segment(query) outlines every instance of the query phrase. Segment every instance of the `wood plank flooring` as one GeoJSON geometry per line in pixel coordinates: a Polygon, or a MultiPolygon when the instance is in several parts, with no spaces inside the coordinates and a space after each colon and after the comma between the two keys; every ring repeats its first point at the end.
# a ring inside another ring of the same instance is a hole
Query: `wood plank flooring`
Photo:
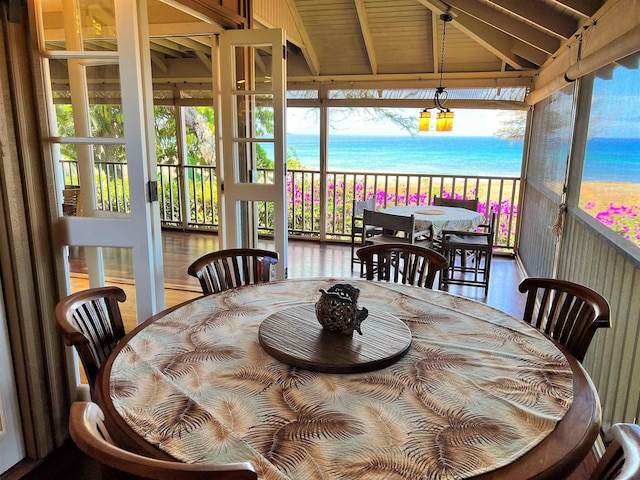
{"type": "MultiPolygon", "coordinates": [[[[205,253],[218,249],[218,240],[215,234],[185,232],[174,230],[163,230],[163,242],[166,307],[172,306],[202,294],[197,280],[187,275],[187,267],[194,260],[205,253]]],[[[330,277],[335,278],[347,278],[359,275],[359,265],[351,269],[349,244],[322,244],[310,241],[290,240],[288,252],[288,278],[330,277]]],[[[29,480],[44,480],[62,478],[69,480],[92,479],[100,478],[98,464],[80,452],[70,440],[43,461],[26,461],[1,476],[0,480],[24,479],[29,480]]],[[[451,286],[448,291],[483,302],[521,318],[524,307],[524,296],[516,288],[522,278],[522,274],[513,258],[494,255],[489,292],[485,298],[483,288],[458,286],[451,286]]],[[[105,269],[109,284],[119,285],[127,291],[128,298],[123,307],[123,314],[128,321],[127,330],[135,326],[135,294],[132,263],[129,252],[124,249],[112,249],[104,248],[105,269]]],[[[73,248],[70,253],[72,291],[88,288],[84,258],[82,248],[73,248]]],[[[595,456],[590,456],[576,470],[569,480],[586,480],[595,463],[595,456]]],[[[269,241],[261,241],[259,247],[264,248],[273,248],[269,241]]]]}
{"type": "MultiPolygon", "coordinates": [[[[163,230],[163,242],[166,308],[201,295],[201,291],[198,281],[187,274],[187,268],[195,259],[204,254],[218,249],[218,239],[215,234],[205,233],[184,232],[176,230],[163,230]]],[[[350,244],[323,243],[301,240],[291,240],[288,246],[288,278],[309,278],[320,277],[347,278],[360,275],[360,268],[357,264],[351,269],[350,244]]],[[[491,305],[517,317],[521,317],[524,306],[524,296],[516,289],[522,277],[514,258],[494,255],[490,288],[485,298],[483,288],[453,285],[449,288],[449,292],[465,296],[491,305]]],[[[135,311],[135,294],[131,253],[126,249],[103,248],[105,269],[108,284],[121,286],[127,294],[127,300],[123,306],[123,314],[128,330],[136,324],[135,311]]],[[[70,261],[72,292],[88,288],[84,250],[80,247],[70,251],[70,261]]],[[[259,248],[273,249],[273,244],[268,241],[260,241],[259,248]]]]}

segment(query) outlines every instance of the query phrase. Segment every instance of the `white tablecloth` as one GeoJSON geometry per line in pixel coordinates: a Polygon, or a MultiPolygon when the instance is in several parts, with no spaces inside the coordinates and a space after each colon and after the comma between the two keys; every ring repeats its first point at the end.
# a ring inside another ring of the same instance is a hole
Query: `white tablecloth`
{"type": "Polygon", "coordinates": [[[433,233],[438,235],[444,230],[474,231],[481,224],[484,218],[482,214],[464,208],[440,206],[405,206],[399,205],[383,209],[381,212],[399,215],[409,215],[413,214],[415,217],[417,231],[428,229],[427,221],[433,225],[433,233]]]}

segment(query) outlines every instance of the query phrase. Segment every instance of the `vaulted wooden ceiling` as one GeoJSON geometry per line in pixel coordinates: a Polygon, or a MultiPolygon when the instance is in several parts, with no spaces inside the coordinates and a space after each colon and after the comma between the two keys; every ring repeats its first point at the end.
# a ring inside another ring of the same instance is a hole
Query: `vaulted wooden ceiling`
{"type": "Polygon", "coordinates": [[[506,72],[535,72],[547,62],[583,28],[605,2],[601,0],[450,0],[444,2],[435,0],[254,0],[254,18],[266,26],[285,26],[291,45],[288,69],[289,79],[299,79],[377,75],[382,76],[400,75],[417,78],[423,74],[439,74],[442,45],[443,25],[440,15],[448,11],[454,19],[446,27],[444,74],[501,75],[506,72]]]}
{"type": "MultiPolygon", "coordinates": [[[[501,86],[528,85],[539,70],[561,52],[576,45],[577,35],[590,27],[601,11],[617,0],[431,0],[251,0],[252,28],[284,28],[288,43],[288,77],[290,85],[367,81],[394,82],[410,86],[413,81],[433,88],[442,73],[447,80],[447,86],[454,86],[456,79],[468,86],[492,85],[501,86]],[[440,16],[446,12],[454,19],[447,24],[443,68],[440,72],[443,28],[440,16]],[[495,80],[511,80],[502,83],[495,80]]],[[[211,36],[229,27],[197,11],[193,6],[208,3],[194,0],[148,0],[149,29],[154,83],[211,83],[211,36]]],[[[61,9],[59,0],[47,0],[52,6],[47,19],[49,49],[61,48],[56,42],[57,32],[62,30],[61,9]]],[[[108,34],[99,39],[86,42],[85,48],[110,49],[108,34]]],[[[113,22],[106,10],[103,14],[105,26],[113,22]]]]}

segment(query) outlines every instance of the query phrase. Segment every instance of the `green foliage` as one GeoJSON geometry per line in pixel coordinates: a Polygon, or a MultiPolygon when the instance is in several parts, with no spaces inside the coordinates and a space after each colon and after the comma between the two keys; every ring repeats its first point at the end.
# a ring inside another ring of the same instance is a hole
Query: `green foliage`
{"type": "Polygon", "coordinates": [[[157,106],[154,109],[155,146],[157,162],[161,164],[174,164],[178,163],[178,156],[176,134],[176,121],[173,107],[157,106]]]}
{"type": "MultiPolygon", "coordinates": [[[[60,136],[65,137],[75,136],[75,131],[73,117],[73,110],[71,105],[63,104],[55,104],[55,110],[58,130],[57,134],[60,136]]],[[[77,152],[74,145],[65,144],[61,144],[60,147],[61,160],[77,160],[77,152]]]]}

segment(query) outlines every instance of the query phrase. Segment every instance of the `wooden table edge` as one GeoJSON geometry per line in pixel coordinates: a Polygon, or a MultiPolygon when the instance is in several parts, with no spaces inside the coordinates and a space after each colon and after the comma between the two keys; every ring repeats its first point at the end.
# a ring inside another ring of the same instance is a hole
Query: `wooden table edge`
{"type": "Polygon", "coordinates": [[[132,338],[149,325],[173,311],[203,297],[196,297],[164,310],[150,317],[125,335],[116,345],[98,372],[94,388],[95,397],[93,401],[98,404],[104,413],[106,426],[114,441],[120,446],[136,453],[158,459],[176,461],[176,459],[145,440],[129,426],[115,408],[110,396],[110,376],[112,367],[116,357],[132,338]]]}
{"type": "Polygon", "coordinates": [[[501,479],[515,479],[556,480],[568,477],[587,456],[600,432],[601,422],[601,410],[599,398],[593,382],[580,363],[562,346],[554,342],[566,357],[573,372],[573,403],[565,415],[558,423],[554,431],[527,453],[514,462],[499,469],[479,475],[473,478],[478,480],[501,479]],[[576,438],[580,439],[577,443],[576,438]]]}

